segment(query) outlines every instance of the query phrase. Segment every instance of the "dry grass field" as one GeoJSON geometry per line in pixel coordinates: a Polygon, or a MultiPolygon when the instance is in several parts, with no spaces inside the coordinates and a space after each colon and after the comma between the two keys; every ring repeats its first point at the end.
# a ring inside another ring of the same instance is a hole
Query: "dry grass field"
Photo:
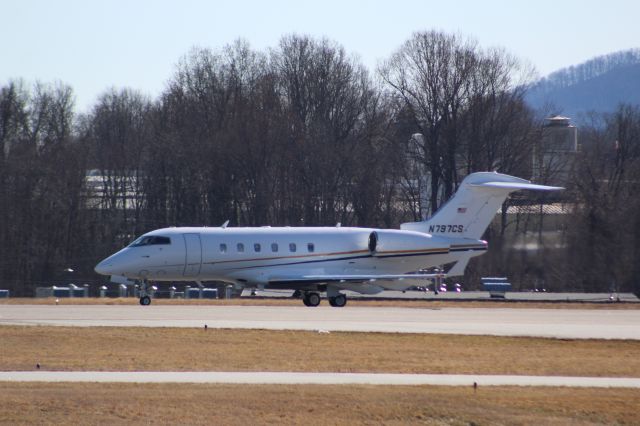
{"type": "MultiPolygon", "coordinates": [[[[420,308],[431,308],[431,309],[452,307],[459,308],[487,308],[576,309],[640,309],[640,303],[634,302],[623,302],[617,303],[604,301],[600,302],[535,302],[507,300],[488,300],[484,301],[462,300],[405,300],[401,299],[389,300],[378,300],[350,299],[347,308],[358,307],[397,307],[420,308]]],[[[230,299],[154,299],[152,303],[159,305],[195,305],[230,306],[302,306],[301,300],[284,298],[256,298],[245,297],[230,299]]],[[[64,305],[138,305],[138,298],[59,298],[57,304],[64,305]]],[[[56,303],[56,298],[9,298],[0,300],[0,304],[23,305],[50,305],[56,303]]]]}
{"type": "Polygon", "coordinates": [[[570,340],[535,338],[445,335],[332,332],[328,334],[306,331],[233,330],[213,329],[154,328],[0,326],[0,370],[32,370],[38,362],[46,370],[198,371],[294,371],[495,374],[640,377],[640,341],[570,340]]]}
{"type": "Polygon", "coordinates": [[[475,394],[472,388],[451,387],[405,386],[261,385],[251,386],[229,385],[40,383],[0,383],[0,425],[59,424],[214,424],[237,425],[262,424],[335,424],[340,425],[365,424],[490,425],[549,425],[640,424],[640,390],[503,387],[479,388],[475,394]]]}
{"type": "MultiPolygon", "coordinates": [[[[285,331],[155,328],[0,326],[0,370],[33,370],[38,362],[43,370],[254,371],[396,372],[401,373],[514,374],[640,377],[640,342],[444,335],[285,331]]],[[[476,392],[470,387],[313,385],[250,385],[46,383],[22,383],[0,382],[0,425],[53,424],[340,424],[526,425],[533,424],[557,425],[640,424],[640,391],[635,389],[534,388],[520,387],[480,387],[476,392]]]]}

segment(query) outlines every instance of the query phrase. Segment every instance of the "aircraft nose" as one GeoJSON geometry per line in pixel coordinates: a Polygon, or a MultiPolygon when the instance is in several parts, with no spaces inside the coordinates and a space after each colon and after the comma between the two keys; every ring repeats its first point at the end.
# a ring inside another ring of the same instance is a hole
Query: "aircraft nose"
{"type": "Polygon", "coordinates": [[[105,275],[120,275],[123,264],[123,260],[124,260],[122,251],[115,253],[108,257],[104,259],[96,265],[94,269],[98,274],[105,275]]]}
{"type": "Polygon", "coordinates": [[[107,258],[96,265],[94,269],[96,273],[103,275],[112,275],[113,267],[113,263],[109,261],[111,259],[107,258]]]}

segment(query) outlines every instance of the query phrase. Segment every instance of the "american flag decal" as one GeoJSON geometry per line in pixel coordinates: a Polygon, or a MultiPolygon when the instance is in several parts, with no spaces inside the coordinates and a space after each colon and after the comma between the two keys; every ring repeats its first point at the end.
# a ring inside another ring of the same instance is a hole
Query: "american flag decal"
{"type": "Polygon", "coordinates": [[[458,213],[465,213],[466,211],[466,207],[458,207],[457,210],[458,213]]]}

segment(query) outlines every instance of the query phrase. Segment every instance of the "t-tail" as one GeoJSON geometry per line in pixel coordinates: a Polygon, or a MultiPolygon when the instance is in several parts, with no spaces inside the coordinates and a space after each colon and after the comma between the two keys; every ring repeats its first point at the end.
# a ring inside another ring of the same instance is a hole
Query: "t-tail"
{"type": "Polygon", "coordinates": [[[405,223],[401,225],[401,229],[451,237],[479,239],[487,228],[502,204],[511,192],[525,189],[532,190],[551,191],[560,190],[565,188],[533,184],[529,181],[519,178],[495,172],[477,172],[469,175],[463,180],[454,196],[437,211],[432,217],[425,221],[405,223]]]}

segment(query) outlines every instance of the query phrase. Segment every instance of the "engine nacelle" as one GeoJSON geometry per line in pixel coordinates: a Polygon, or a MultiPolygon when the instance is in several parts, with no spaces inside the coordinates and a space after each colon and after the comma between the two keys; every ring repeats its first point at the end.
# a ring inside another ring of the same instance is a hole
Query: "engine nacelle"
{"type": "Polygon", "coordinates": [[[448,250],[448,246],[443,247],[442,242],[428,234],[410,231],[394,230],[375,230],[369,236],[368,247],[373,256],[385,256],[395,254],[426,251],[438,248],[448,250]]]}

